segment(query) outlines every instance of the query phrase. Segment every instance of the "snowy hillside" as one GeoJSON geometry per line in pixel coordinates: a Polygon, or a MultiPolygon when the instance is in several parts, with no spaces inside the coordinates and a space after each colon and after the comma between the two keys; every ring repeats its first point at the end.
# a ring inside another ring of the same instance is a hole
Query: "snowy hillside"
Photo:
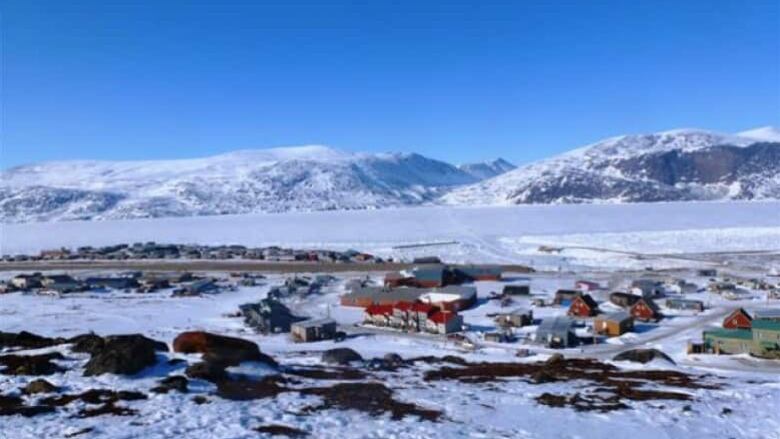
{"type": "Polygon", "coordinates": [[[599,202],[643,202],[666,201],[741,199],[775,199],[780,197],[780,144],[775,140],[778,130],[770,128],[762,128],[735,135],[727,135],[692,129],[676,130],[644,135],[631,135],[615,137],[545,160],[524,166],[492,179],[454,190],[443,197],[444,202],[450,204],[532,204],[599,202]]]}
{"type": "Polygon", "coordinates": [[[445,188],[477,181],[473,176],[451,165],[414,154],[360,154],[348,153],[321,146],[299,147],[241,151],[200,159],[163,161],[108,162],[98,161],[63,161],[16,167],[3,173],[0,200],[2,220],[9,222],[185,216],[259,212],[361,209],[420,204],[436,198],[445,188]]]}
{"type": "Polygon", "coordinates": [[[462,164],[458,166],[459,169],[471,175],[477,179],[482,180],[494,177],[510,171],[516,168],[516,166],[509,162],[501,158],[495,160],[483,162],[462,164]]]}

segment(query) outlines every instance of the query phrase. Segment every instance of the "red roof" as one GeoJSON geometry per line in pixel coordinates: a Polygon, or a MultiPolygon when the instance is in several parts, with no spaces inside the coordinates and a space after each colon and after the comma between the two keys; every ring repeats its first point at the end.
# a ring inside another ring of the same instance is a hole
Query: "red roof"
{"type": "Polygon", "coordinates": [[[412,305],[411,310],[414,312],[419,312],[428,314],[435,310],[439,309],[438,308],[430,304],[421,302],[417,302],[412,305]]]}
{"type": "Polygon", "coordinates": [[[440,324],[446,323],[457,316],[457,314],[452,312],[447,312],[437,311],[429,316],[429,319],[435,323],[440,324]]]}
{"type": "Polygon", "coordinates": [[[372,315],[386,315],[391,314],[393,309],[393,305],[378,305],[374,304],[369,306],[365,309],[365,313],[372,315]]]}
{"type": "Polygon", "coordinates": [[[397,302],[394,306],[394,308],[399,310],[402,311],[408,311],[413,308],[414,304],[412,302],[400,301],[401,302],[397,302]]]}

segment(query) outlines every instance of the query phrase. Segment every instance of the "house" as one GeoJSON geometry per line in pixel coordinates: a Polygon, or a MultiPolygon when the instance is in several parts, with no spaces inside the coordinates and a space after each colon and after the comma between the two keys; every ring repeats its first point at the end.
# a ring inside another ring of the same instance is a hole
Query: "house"
{"type": "Polygon", "coordinates": [[[703,332],[704,349],[708,352],[712,352],[716,354],[735,354],[750,353],[753,342],[753,335],[751,329],[714,329],[703,332]]]}
{"type": "Polygon", "coordinates": [[[632,293],[647,298],[655,298],[664,295],[664,287],[662,283],[653,279],[637,279],[632,282],[630,290],[632,293]]]}
{"type": "Polygon", "coordinates": [[[634,319],[627,311],[620,311],[599,316],[594,320],[594,331],[599,334],[610,336],[619,336],[625,333],[633,330],[634,324],[634,319]]]}
{"type": "Polygon", "coordinates": [[[256,303],[241,305],[239,308],[246,324],[261,333],[265,334],[290,332],[293,323],[301,321],[306,319],[294,315],[287,306],[278,301],[271,298],[266,298],[256,303]]]}
{"type": "Polygon", "coordinates": [[[394,272],[390,272],[385,275],[383,283],[385,287],[394,288],[404,286],[414,287],[418,285],[414,277],[405,273],[394,272]]]}
{"type": "Polygon", "coordinates": [[[502,332],[488,332],[490,333],[485,333],[483,337],[485,342],[502,343],[510,342],[512,338],[509,334],[502,332]]]}
{"type": "Polygon", "coordinates": [[[665,306],[670,309],[695,311],[699,312],[704,311],[705,307],[703,302],[699,300],[694,300],[675,298],[666,299],[665,306]]]}
{"type": "Polygon", "coordinates": [[[103,288],[117,290],[130,290],[139,287],[139,283],[137,279],[132,277],[90,277],[85,279],[85,283],[88,288],[93,289],[103,288]]]}
{"type": "Polygon", "coordinates": [[[697,275],[701,277],[704,277],[713,278],[717,276],[717,270],[715,269],[700,269],[698,270],[697,271],[697,275]]]}
{"type": "Polygon", "coordinates": [[[340,301],[343,306],[354,306],[365,307],[375,304],[393,305],[399,302],[415,302],[422,301],[441,308],[456,311],[466,309],[476,304],[477,294],[477,289],[471,286],[460,286],[453,285],[440,288],[426,288],[408,287],[392,288],[367,286],[369,287],[356,287],[351,291],[341,296],[340,301]]]}
{"type": "Polygon", "coordinates": [[[446,285],[450,276],[450,272],[445,265],[438,264],[434,264],[430,265],[427,265],[415,267],[412,271],[412,277],[414,278],[416,286],[423,287],[441,287],[446,285]]]}
{"type": "Polygon", "coordinates": [[[566,348],[578,345],[578,340],[573,330],[573,320],[564,316],[555,317],[544,319],[538,327],[536,331],[535,340],[539,343],[551,348],[566,348]]]}
{"type": "Polygon", "coordinates": [[[609,297],[609,301],[615,305],[624,308],[629,308],[635,304],[641,297],[633,294],[621,292],[612,292],[609,297]]]}
{"type": "Polygon", "coordinates": [[[366,324],[383,327],[390,326],[390,319],[393,312],[393,305],[369,305],[364,311],[364,323],[366,324]]]}
{"type": "Polygon", "coordinates": [[[652,299],[642,297],[630,309],[630,313],[636,320],[647,321],[658,321],[663,317],[656,303],[652,299]]]}
{"type": "Polygon", "coordinates": [[[576,297],[582,294],[582,292],[575,290],[571,290],[561,289],[556,291],[553,303],[556,305],[569,306],[574,299],[576,297]]]}
{"type": "Polygon", "coordinates": [[[708,286],[708,290],[714,293],[720,294],[729,293],[734,293],[737,289],[737,285],[731,282],[723,281],[721,282],[711,282],[708,286]]]}
{"type": "Polygon", "coordinates": [[[752,323],[752,329],[754,345],[754,355],[762,357],[780,358],[780,321],[767,319],[754,319],[752,323]]]}
{"type": "Polygon", "coordinates": [[[572,301],[567,314],[574,317],[591,317],[599,313],[598,305],[594,299],[588,294],[582,294],[575,297],[572,301]]]}
{"type": "Polygon", "coordinates": [[[219,287],[210,279],[202,279],[184,284],[172,294],[175,296],[198,296],[202,294],[215,293],[219,291],[219,287]]]}
{"type": "Polygon", "coordinates": [[[495,323],[500,327],[504,328],[528,326],[533,324],[533,311],[529,310],[517,309],[506,313],[500,313],[495,315],[494,318],[495,323]]]}
{"type": "Polygon", "coordinates": [[[434,311],[428,318],[426,322],[426,328],[427,332],[438,334],[448,334],[462,331],[463,319],[460,315],[455,312],[447,311],[434,311]]]}
{"type": "Polygon", "coordinates": [[[35,273],[31,274],[20,274],[12,278],[11,278],[10,282],[14,287],[25,290],[26,289],[40,288],[42,285],[42,275],[39,273],[35,273]]]}
{"type": "Polygon", "coordinates": [[[313,319],[297,322],[291,325],[290,331],[294,341],[299,342],[311,342],[336,338],[337,332],[337,325],[336,321],[330,318],[321,318],[319,319],[313,319]]]}
{"type": "Polygon", "coordinates": [[[600,285],[595,282],[584,280],[578,280],[575,284],[575,289],[585,292],[589,292],[594,291],[600,289],[600,285]]]}
{"type": "Polygon", "coordinates": [[[65,274],[57,274],[55,275],[47,275],[41,278],[40,282],[43,287],[49,287],[54,284],[74,284],[79,283],[72,276],[65,274]]]}
{"type": "Polygon", "coordinates": [[[664,283],[664,288],[666,291],[678,294],[690,294],[697,293],[699,287],[695,284],[687,281],[683,279],[677,279],[673,280],[669,280],[664,283]]]}
{"type": "Polygon", "coordinates": [[[746,353],[763,358],[780,358],[780,322],[767,319],[753,319],[749,329],[716,329],[703,331],[703,343],[705,351],[717,354],[741,354],[746,353]]]}
{"type": "Polygon", "coordinates": [[[452,268],[453,273],[458,282],[467,281],[500,281],[502,278],[502,270],[500,266],[496,265],[477,265],[472,264],[468,265],[459,265],[452,268]]]}
{"type": "Polygon", "coordinates": [[[417,302],[412,305],[409,312],[409,316],[410,322],[414,322],[417,326],[417,330],[422,330],[424,323],[430,315],[439,310],[438,308],[428,303],[417,302]]]}
{"type": "Polygon", "coordinates": [[[780,309],[763,309],[754,311],[754,320],[769,320],[776,321],[780,322],[780,309]]]}
{"type": "Polygon", "coordinates": [[[526,284],[522,285],[513,284],[509,285],[505,285],[503,288],[502,294],[506,296],[526,296],[530,295],[530,286],[526,284]]]}
{"type": "Polygon", "coordinates": [[[746,310],[742,308],[738,308],[733,311],[723,320],[723,325],[722,325],[724,329],[750,329],[751,327],[753,318],[748,314],[746,310]]]}

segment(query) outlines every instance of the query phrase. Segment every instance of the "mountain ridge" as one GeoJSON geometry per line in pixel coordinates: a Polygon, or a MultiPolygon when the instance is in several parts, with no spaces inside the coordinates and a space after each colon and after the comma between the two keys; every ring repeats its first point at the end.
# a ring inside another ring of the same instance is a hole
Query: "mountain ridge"
{"type": "Polygon", "coordinates": [[[231,151],[209,157],[169,160],[111,161],[89,160],[56,161],[14,167],[2,172],[0,187],[0,220],[7,222],[91,220],[299,211],[373,209],[432,204],[467,205],[493,205],[572,203],[601,203],[780,198],[780,143],[773,140],[780,131],[771,127],[761,127],[734,135],[689,128],[646,134],[614,136],[546,159],[517,167],[503,159],[455,165],[413,153],[378,153],[348,152],[321,145],[231,151]]]}

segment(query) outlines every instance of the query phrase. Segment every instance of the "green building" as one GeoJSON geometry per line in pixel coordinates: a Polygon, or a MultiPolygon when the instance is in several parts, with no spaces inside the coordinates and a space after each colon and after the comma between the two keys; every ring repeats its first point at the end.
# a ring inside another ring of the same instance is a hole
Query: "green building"
{"type": "Polygon", "coordinates": [[[720,354],[737,354],[748,353],[759,357],[780,358],[780,321],[764,319],[753,319],[751,329],[716,329],[704,331],[703,338],[705,351],[720,354]]]}

